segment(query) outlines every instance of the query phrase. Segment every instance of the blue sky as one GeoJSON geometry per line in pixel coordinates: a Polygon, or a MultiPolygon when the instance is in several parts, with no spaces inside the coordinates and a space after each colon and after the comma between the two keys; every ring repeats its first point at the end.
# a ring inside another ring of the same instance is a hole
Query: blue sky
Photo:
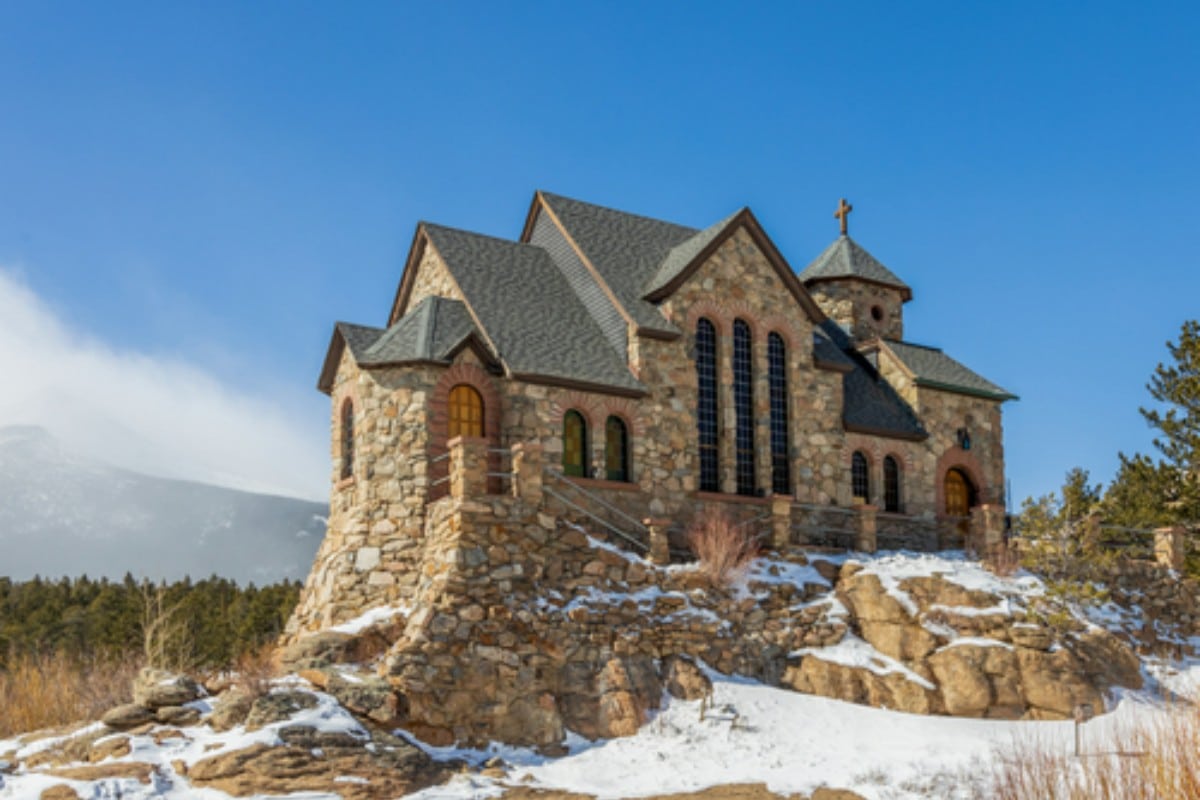
{"type": "MultiPolygon", "coordinates": [[[[1200,316],[1197,252],[1200,120],[1200,12],[1190,4],[730,3],[113,4],[29,2],[0,7],[0,270],[46,324],[151,383],[157,364],[190,369],[226,397],[220,414],[188,418],[190,428],[223,427],[226,414],[270,413],[280,430],[249,445],[264,453],[249,482],[319,498],[327,482],[327,405],[313,387],[334,319],[383,323],[415,225],[420,218],[514,238],[537,187],[699,227],[749,204],[793,266],[801,270],[838,232],[831,214],[842,195],[855,204],[850,233],[913,287],[906,338],[938,346],[1022,397],[1006,410],[1008,471],[1017,497],[1054,488],[1073,464],[1107,481],[1120,451],[1147,450],[1151,435],[1138,414],[1147,378],[1185,318],[1200,316]],[[287,453],[294,475],[272,483],[272,449],[287,453]]],[[[240,438],[203,454],[208,472],[187,466],[198,450],[161,442],[166,423],[137,433],[182,475],[211,477],[216,462],[236,461],[240,438]]],[[[169,417],[170,392],[77,415],[136,429],[142,416],[169,417]]],[[[24,405],[0,403],[0,423],[42,420],[29,392],[24,405]]],[[[81,410],[91,392],[57,372],[40,396],[76,392],[81,410]]],[[[119,397],[125,379],[102,389],[119,397]]],[[[21,382],[44,380],[34,366],[21,382]]],[[[48,352],[41,372],[56,372],[48,352]]]]}

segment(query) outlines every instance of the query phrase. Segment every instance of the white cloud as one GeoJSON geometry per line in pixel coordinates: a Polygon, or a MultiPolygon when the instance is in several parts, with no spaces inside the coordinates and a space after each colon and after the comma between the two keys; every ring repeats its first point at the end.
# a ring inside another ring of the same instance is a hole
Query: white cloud
{"type": "Polygon", "coordinates": [[[180,360],[115,349],[61,321],[35,293],[10,273],[0,269],[0,425],[35,424],[51,430],[70,450],[120,466],[150,474],[201,481],[252,491],[275,493],[320,500],[326,496],[329,465],[324,427],[287,410],[281,401],[226,385],[204,369],[180,360]]]}

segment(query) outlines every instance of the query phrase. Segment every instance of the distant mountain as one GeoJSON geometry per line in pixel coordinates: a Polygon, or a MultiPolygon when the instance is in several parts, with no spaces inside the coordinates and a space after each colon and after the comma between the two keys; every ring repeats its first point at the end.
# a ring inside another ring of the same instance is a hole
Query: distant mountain
{"type": "Polygon", "coordinates": [[[205,484],[143,475],[72,455],[46,430],[34,427],[0,427],[0,575],[18,579],[80,575],[122,577],[127,572],[152,579],[203,578],[213,574],[243,582],[265,583],[306,577],[325,529],[326,505],[306,501],[238,491],[205,484]]]}

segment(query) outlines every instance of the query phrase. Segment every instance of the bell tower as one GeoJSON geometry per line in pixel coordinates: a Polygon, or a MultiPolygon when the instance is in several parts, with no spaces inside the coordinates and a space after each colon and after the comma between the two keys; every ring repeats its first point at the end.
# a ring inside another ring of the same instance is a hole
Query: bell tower
{"type": "Polygon", "coordinates": [[[826,314],[846,330],[856,342],[878,337],[891,340],[901,340],[903,336],[903,304],[912,299],[912,290],[848,235],[848,217],[853,208],[843,197],[834,216],[840,223],[840,236],[798,275],[814,299],[826,314]]]}

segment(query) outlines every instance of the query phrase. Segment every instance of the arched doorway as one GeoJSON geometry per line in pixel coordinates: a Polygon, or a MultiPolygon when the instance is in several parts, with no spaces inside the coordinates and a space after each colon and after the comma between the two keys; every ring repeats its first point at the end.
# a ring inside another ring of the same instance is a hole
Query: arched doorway
{"type": "Polygon", "coordinates": [[[974,486],[964,471],[958,468],[951,468],[946,473],[943,486],[944,490],[944,512],[947,516],[956,517],[964,517],[968,515],[972,506],[976,505],[976,494],[974,486]]]}

